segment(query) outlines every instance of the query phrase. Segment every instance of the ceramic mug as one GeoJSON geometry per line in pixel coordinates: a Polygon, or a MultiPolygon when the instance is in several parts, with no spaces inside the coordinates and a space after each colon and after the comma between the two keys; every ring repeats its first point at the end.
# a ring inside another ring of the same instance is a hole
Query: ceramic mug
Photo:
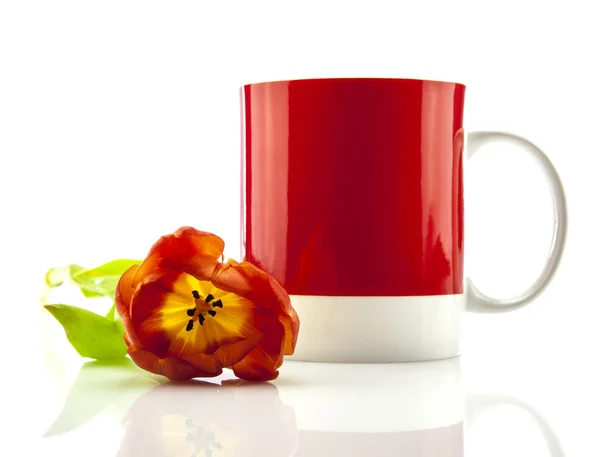
{"type": "Polygon", "coordinates": [[[549,282],[558,265],[565,241],[567,218],[565,195],[558,175],[547,156],[531,142],[513,134],[497,132],[466,132],[463,128],[464,84],[423,80],[368,78],[286,80],[242,86],[242,257],[270,273],[285,287],[300,318],[301,326],[295,360],[342,362],[399,362],[444,359],[459,354],[460,320],[464,311],[495,312],[515,310],[531,302],[549,282]],[[514,144],[535,159],[550,184],[555,222],[550,252],[543,271],[531,286],[515,299],[499,300],[485,295],[463,276],[463,156],[470,157],[484,146],[497,140],[514,144]]]}

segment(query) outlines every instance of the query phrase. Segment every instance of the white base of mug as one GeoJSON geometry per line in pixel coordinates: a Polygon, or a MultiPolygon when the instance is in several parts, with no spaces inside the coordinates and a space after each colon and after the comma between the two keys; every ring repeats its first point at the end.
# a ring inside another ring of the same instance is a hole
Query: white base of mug
{"type": "Polygon", "coordinates": [[[412,362],[447,359],[459,355],[460,323],[465,307],[464,294],[450,295],[390,297],[291,296],[291,301],[300,318],[300,331],[294,355],[287,357],[291,360],[317,362],[363,363],[412,362]]]}

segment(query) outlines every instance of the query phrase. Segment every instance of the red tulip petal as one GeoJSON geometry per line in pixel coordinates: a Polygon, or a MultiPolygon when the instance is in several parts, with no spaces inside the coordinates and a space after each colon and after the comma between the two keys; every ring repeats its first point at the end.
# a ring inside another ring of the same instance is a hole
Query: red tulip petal
{"type": "Polygon", "coordinates": [[[223,254],[224,242],[221,238],[211,233],[199,231],[191,227],[183,227],[172,234],[163,236],[154,244],[149,253],[137,272],[134,282],[139,281],[150,273],[160,268],[165,268],[180,272],[185,272],[200,279],[210,280],[223,254]]]}
{"type": "Polygon", "coordinates": [[[212,357],[207,357],[197,365],[188,362],[184,360],[172,358],[159,358],[155,355],[147,351],[134,349],[129,349],[129,354],[132,359],[139,367],[152,373],[164,376],[172,380],[185,380],[197,377],[210,377],[217,376],[222,373],[222,369],[212,357]]]}

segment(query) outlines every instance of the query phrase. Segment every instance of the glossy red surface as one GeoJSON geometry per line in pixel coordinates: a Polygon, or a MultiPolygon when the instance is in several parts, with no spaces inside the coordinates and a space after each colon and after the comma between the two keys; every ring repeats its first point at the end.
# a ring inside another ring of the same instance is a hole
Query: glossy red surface
{"type": "Polygon", "coordinates": [[[242,226],[244,257],[275,276],[290,294],[340,296],[401,296],[455,294],[463,290],[463,206],[462,129],[464,86],[456,83],[392,79],[321,79],[271,82],[244,86],[242,90],[243,137],[242,152],[242,226]]]}

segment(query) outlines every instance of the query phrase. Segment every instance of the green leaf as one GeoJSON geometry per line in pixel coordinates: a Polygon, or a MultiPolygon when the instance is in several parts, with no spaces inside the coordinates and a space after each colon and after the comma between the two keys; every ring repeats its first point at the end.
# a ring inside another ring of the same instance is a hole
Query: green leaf
{"type": "Polygon", "coordinates": [[[62,285],[65,281],[78,274],[86,270],[84,267],[74,264],[63,266],[64,267],[51,268],[46,274],[46,284],[50,287],[56,287],[62,285]]]}
{"type": "Polygon", "coordinates": [[[94,268],[88,269],[75,264],[65,266],[49,270],[46,276],[46,283],[51,287],[61,286],[68,278],[79,287],[84,296],[88,298],[103,297],[114,297],[116,286],[122,274],[133,265],[137,264],[141,264],[141,260],[122,259],[118,259],[94,268]]]}
{"type": "Polygon", "coordinates": [[[123,339],[123,329],[122,324],[84,309],[72,306],[60,304],[44,306],[59,322],[64,328],[67,338],[75,349],[81,356],[101,360],[109,360],[126,356],[127,348],[123,339]]]}
{"type": "Polygon", "coordinates": [[[117,314],[115,312],[116,308],[116,304],[113,303],[113,304],[109,311],[108,312],[105,317],[110,320],[115,320],[115,316],[117,316],[117,314]]]}
{"type": "MultiPolygon", "coordinates": [[[[82,294],[87,298],[98,298],[111,295],[112,296],[111,292],[110,294],[110,289],[106,288],[100,292],[97,292],[93,290],[89,290],[89,286],[85,284],[78,284],[80,287],[82,294]]],[[[99,289],[96,287],[94,287],[94,289],[99,289]]],[[[113,289],[113,292],[116,288],[115,284],[115,289],[113,289]]]]}
{"type": "Polygon", "coordinates": [[[85,274],[92,277],[120,276],[129,268],[133,265],[143,263],[139,260],[123,259],[117,259],[119,260],[114,260],[95,268],[87,270],[85,274]]]}
{"type": "Polygon", "coordinates": [[[79,286],[83,294],[88,297],[95,296],[105,296],[114,297],[116,286],[122,274],[133,265],[142,263],[139,260],[120,259],[105,264],[95,268],[82,271],[72,275],[71,279],[79,286]]]}

